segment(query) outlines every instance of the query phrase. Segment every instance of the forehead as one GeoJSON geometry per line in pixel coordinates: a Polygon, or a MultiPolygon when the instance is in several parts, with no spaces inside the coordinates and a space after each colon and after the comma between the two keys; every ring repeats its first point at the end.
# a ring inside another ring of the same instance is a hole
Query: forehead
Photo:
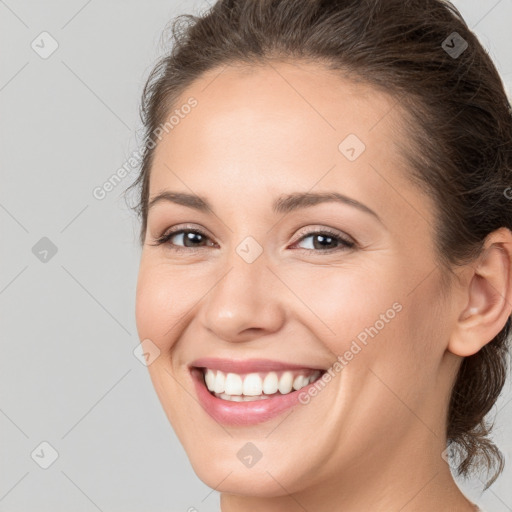
{"type": "Polygon", "coordinates": [[[336,189],[357,196],[370,193],[375,197],[376,203],[386,203],[396,192],[383,181],[381,174],[394,173],[390,180],[402,182],[398,186],[408,186],[398,172],[406,167],[396,143],[403,140],[403,121],[395,99],[365,84],[346,78],[342,74],[311,63],[276,62],[263,66],[230,66],[211,70],[191,85],[172,107],[179,120],[162,137],[156,148],[150,182],[150,196],[167,187],[205,195],[222,191],[235,194],[240,199],[263,195],[276,195],[285,190],[336,189]],[[191,97],[196,103],[192,109],[183,108],[191,97]]]}

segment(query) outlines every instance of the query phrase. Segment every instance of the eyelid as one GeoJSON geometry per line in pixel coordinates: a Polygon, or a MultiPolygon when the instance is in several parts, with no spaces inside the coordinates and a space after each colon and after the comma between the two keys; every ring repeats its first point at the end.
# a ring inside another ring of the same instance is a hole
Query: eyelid
{"type": "MultiPolygon", "coordinates": [[[[176,253],[183,253],[194,254],[201,250],[211,248],[217,244],[207,230],[191,224],[179,224],[167,230],[153,241],[155,242],[148,245],[157,246],[167,246],[168,249],[176,253]],[[177,235],[182,235],[186,232],[191,232],[199,234],[212,242],[210,245],[193,247],[187,247],[170,243],[170,239],[177,235]]],[[[300,229],[296,238],[287,248],[295,246],[303,240],[321,234],[330,236],[338,241],[338,246],[321,250],[309,249],[299,247],[292,250],[308,253],[307,254],[313,257],[336,254],[354,249],[359,248],[359,244],[350,236],[343,232],[336,229],[320,225],[311,225],[300,229]]]]}
{"type": "Polygon", "coordinates": [[[165,231],[161,236],[162,237],[166,236],[170,233],[175,234],[179,233],[183,231],[192,231],[197,232],[207,237],[212,240],[214,238],[209,231],[204,228],[194,224],[179,224],[172,227],[165,231]]]}
{"type": "Polygon", "coordinates": [[[303,238],[317,234],[329,234],[339,238],[348,243],[352,244],[357,245],[356,240],[342,231],[332,228],[324,226],[316,225],[316,227],[309,227],[301,229],[295,240],[292,244],[295,244],[303,239],[303,238]]]}
{"type": "MultiPolygon", "coordinates": [[[[179,224],[168,229],[164,230],[162,234],[154,238],[153,243],[148,245],[157,246],[166,244],[170,237],[180,234],[186,231],[192,232],[196,232],[206,237],[212,241],[214,241],[212,236],[207,230],[201,227],[197,227],[197,225],[184,223],[186,224],[179,224]]],[[[181,249],[187,251],[193,251],[203,249],[203,247],[191,248],[179,246],[173,246],[173,250],[179,251],[181,249]]]]}

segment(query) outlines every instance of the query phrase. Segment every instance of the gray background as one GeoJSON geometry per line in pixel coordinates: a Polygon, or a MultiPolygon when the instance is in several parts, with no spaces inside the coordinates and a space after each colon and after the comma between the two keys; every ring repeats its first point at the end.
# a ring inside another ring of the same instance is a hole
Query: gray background
{"type": "MultiPolygon", "coordinates": [[[[132,354],[138,343],[134,314],[134,302],[139,253],[137,242],[138,226],[134,215],[126,206],[122,194],[135,176],[134,172],[102,200],[94,199],[92,192],[120,168],[137,148],[138,104],[143,83],[160,51],[160,35],[167,21],[178,13],[196,12],[208,5],[203,1],[139,1],[101,0],[44,1],[0,0],[0,169],[1,175],[0,202],[0,316],[1,328],[0,389],[0,511],[187,511],[191,506],[201,512],[218,511],[220,498],[196,477],[161,408],[144,365],[132,354]],[[30,45],[35,40],[40,52],[51,50],[51,39],[38,37],[45,30],[60,46],[45,60],[30,45]],[[51,462],[51,448],[39,445],[46,440],[58,453],[58,458],[45,470],[39,465],[51,462]],[[53,256],[47,240],[46,236],[58,250],[53,256]]],[[[512,0],[455,2],[494,59],[511,94],[512,90],[512,0]]],[[[460,484],[466,494],[490,512],[512,511],[512,456],[512,397],[510,381],[498,404],[495,438],[509,462],[505,473],[490,490],[482,494],[478,480],[460,484]]]]}

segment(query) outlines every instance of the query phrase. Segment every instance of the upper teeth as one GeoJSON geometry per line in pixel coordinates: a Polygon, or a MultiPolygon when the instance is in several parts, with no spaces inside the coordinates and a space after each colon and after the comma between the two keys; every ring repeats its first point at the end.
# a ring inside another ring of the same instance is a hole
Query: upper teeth
{"type": "Polygon", "coordinates": [[[298,390],[316,380],[320,376],[320,371],[307,370],[276,372],[272,371],[267,373],[251,373],[243,375],[232,373],[225,373],[219,370],[214,370],[205,368],[204,371],[206,385],[209,391],[219,394],[233,395],[258,396],[263,394],[268,395],[274,394],[278,392],[285,394],[289,393],[293,390],[298,390]]]}

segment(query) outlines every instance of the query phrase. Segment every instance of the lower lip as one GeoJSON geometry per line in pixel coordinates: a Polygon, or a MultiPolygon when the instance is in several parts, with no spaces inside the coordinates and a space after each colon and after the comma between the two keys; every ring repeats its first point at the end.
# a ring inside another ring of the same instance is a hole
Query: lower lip
{"type": "Polygon", "coordinates": [[[272,398],[243,402],[237,402],[225,400],[216,397],[210,393],[205,384],[202,370],[193,367],[191,373],[199,400],[205,411],[214,419],[220,423],[228,425],[246,426],[256,424],[267,421],[277,416],[286,410],[300,403],[299,398],[300,393],[307,392],[309,387],[314,386],[316,381],[298,390],[282,395],[277,395],[272,398]]]}

